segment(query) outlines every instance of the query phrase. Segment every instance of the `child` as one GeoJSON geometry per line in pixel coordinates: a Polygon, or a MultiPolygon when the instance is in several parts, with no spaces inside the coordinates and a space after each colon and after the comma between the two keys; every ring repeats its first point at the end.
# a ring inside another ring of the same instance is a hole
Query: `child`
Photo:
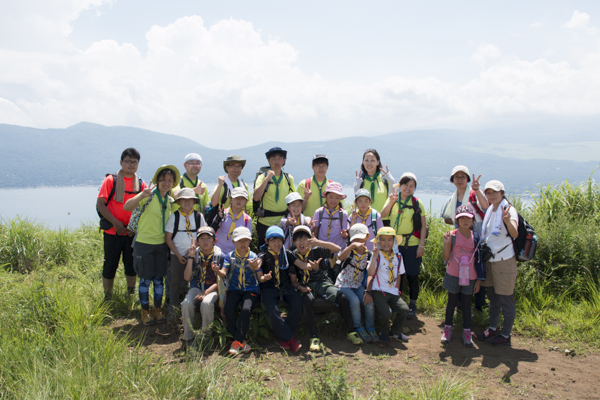
{"type": "MultiPolygon", "coordinates": [[[[177,198],[176,202],[179,206],[179,210],[172,214],[169,218],[165,228],[167,245],[171,251],[170,265],[167,271],[166,282],[167,292],[170,296],[169,315],[169,320],[174,319],[175,315],[173,308],[180,304],[180,296],[184,288],[184,273],[188,260],[188,253],[190,246],[190,242],[195,241],[198,228],[206,225],[203,215],[194,209],[194,204],[198,204],[199,200],[192,189],[188,188],[182,188],[177,194],[177,198]]],[[[193,258],[193,254],[189,254],[193,258]]]]}
{"type": "MultiPolygon", "coordinates": [[[[380,213],[371,207],[371,194],[369,190],[363,188],[357,191],[355,197],[355,204],[352,208],[352,214],[350,220],[350,227],[357,223],[362,223],[368,227],[369,237],[375,237],[377,231],[384,226],[380,213]]],[[[369,241],[366,241],[367,250],[372,251],[373,247],[373,243],[369,241]]]]}
{"type": "Polygon", "coordinates": [[[368,250],[365,244],[369,237],[368,227],[363,224],[359,223],[353,225],[350,229],[350,245],[340,253],[339,260],[341,263],[341,270],[337,277],[335,285],[347,298],[350,306],[354,328],[361,339],[366,343],[379,340],[374,328],[374,303],[365,304],[364,299],[367,266],[372,256],[372,252],[368,250]],[[365,312],[365,324],[367,329],[362,325],[361,312],[361,302],[364,306],[365,312]]]}
{"type": "Polygon", "coordinates": [[[306,215],[312,216],[317,209],[323,206],[323,199],[322,195],[324,190],[326,189],[326,185],[332,181],[326,178],[326,174],[329,166],[329,161],[327,156],[323,154],[317,154],[313,156],[312,167],[314,173],[312,178],[308,178],[300,182],[297,188],[297,190],[303,200],[303,210],[306,215]]]}
{"type": "MultiPolygon", "coordinates": [[[[406,270],[406,279],[408,283],[410,301],[408,319],[416,319],[417,303],[419,291],[419,277],[422,258],[424,254],[427,231],[426,211],[422,202],[414,196],[417,185],[417,177],[408,171],[402,175],[399,184],[399,193],[392,192],[381,213],[383,218],[390,216],[391,225],[397,234],[404,238],[399,249],[403,259],[406,270]]],[[[400,288],[402,288],[405,277],[401,277],[400,288]]]]}
{"type": "Polygon", "coordinates": [[[303,200],[298,192],[291,192],[286,198],[287,207],[289,212],[286,216],[282,218],[280,223],[285,235],[284,240],[284,247],[287,249],[293,250],[292,235],[295,226],[302,225],[311,226],[311,218],[305,216],[302,212],[303,200]]]}
{"type": "Polygon", "coordinates": [[[365,304],[374,303],[379,316],[380,326],[380,335],[379,339],[383,342],[396,341],[408,341],[408,337],[402,333],[402,327],[409,310],[407,305],[400,296],[400,276],[405,273],[402,257],[398,250],[398,242],[402,240],[401,236],[396,234],[392,227],[384,227],[379,230],[376,237],[373,241],[374,245],[373,256],[369,262],[367,288],[365,298],[365,304]],[[397,312],[396,316],[390,331],[390,318],[392,312],[397,312]]]}
{"type": "Polygon", "coordinates": [[[232,238],[235,245],[235,250],[225,255],[222,268],[217,265],[212,266],[213,271],[223,278],[227,277],[229,269],[231,271],[224,309],[228,332],[233,336],[233,342],[229,350],[230,354],[237,355],[241,352],[248,353],[252,348],[246,343],[245,338],[249,327],[252,310],[259,299],[259,284],[266,281],[260,268],[261,262],[249,248],[252,238],[250,231],[247,227],[238,227],[233,231],[232,238]],[[236,307],[242,303],[240,314],[236,322],[236,307]]]}
{"type": "Polygon", "coordinates": [[[346,246],[346,240],[348,237],[348,217],[347,213],[340,205],[340,201],[346,197],[342,190],[342,185],[336,182],[332,182],[327,184],[325,192],[322,196],[326,199],[325,205],[316,210],[313,218],[314,224],[313,232],[315,238],[327,242],[335,243],[342,251],[346,246]]]}
{"type": "Polygon", "coordinates": [[[184,333],[183,338],[187,348],[190,348],[194,340],[194,334],[192,330],[196,303],[201,302],[200,309],[202,319],[202,330],[208,337],[212,333],[209,328],[214,319],[214,307],[218,298],[217,287],[217,279],[212,268],[214,266],[218,267],[223,265],[224,257],[219,247],[215,247],[216,236],[212,227],[204,226],[197,230],[197,237],[195,242],[189,249],[189,255],[184,272],[184,280],[190,282],[190,288],[187,295],[181,304],[184,333]]]}
{"type": "Polygon", "coordinates": [[[355,331],[348,299],[331,281],[327,273],[328,267],[325,259],[331,258],[333,253],[340,252],[340,247],[334,243],[326,242],[312,238],[310,228],[300,225],[294,229],[292,241],[296,247],[294,254],[301,261],[308,263],[310,269],[296,268],[296,274],[299,284],[294,287],[302,292],[303,314],[311,336],[310,351],[318,351],[322,348],[315,322],[313,307],[314,296],[320,296],[330,302],[338,305],[348,333],[347,337],[354,344],[361,344],[362,340],[355,331]]]}
{"type": "MultiPolygon", "coordinates": [[[[290,264],[295,262],[298,266],[306,264],[297,260],[292,253],[283,246],[284,234],[282,229],[276,226],[271,226],[266,233],[266,243],[262,246],[259,256],[264,277],[266,281],[260,285],[261,297],[262,301],[265,305],[267,314],[270,319],[273,330],[281,348],[285,350],[290,350],[295,353],[301,348],[301,344],[293,335],[302,314],[302,303],[299,295],[292,285],[290,264]],[[289,306],[286,319],[282,318],[278,306],[280,296],[289,306]]],[[[294,276],[294,284],[296,284],[295,273],[294,276]]]]}
{"type": "MultiPolygon", "coordinates": [[[[481,280],[485,280],[485,272],[482,259],[480,255],[480,235],[473,230],[475,212],[470,205],[461,205],[455,211],[455,219],[459,226],[458,230],[446,232],[443,237],[443,258],[447,263],[446,272],[442,286],[448,291],[448,301],[446,309],[445,326],[441,340],[445,344],[450,343],[452,332],[452,325],[454,310],[460,298],[464,310],[469,310],[472,294],[479,292],[481,280]]],[[[463,340],[465,347],[473,347],[471,336],[471,312],[463,312],[463,340]]]]}
{"type": "Polygon", "coordinates": [[[252,221],[250,216],[245,212],[246,204],[248,200],[248,193],[244,187],[237,187],[232,190],[231,197],[231,203],[230,207],[225,209],[212,221],[211,226],[216,232],[216,236],[218,245],[224,253],[231,253],[236,247],[232,240],[232,236],[235,229],[239,227],[247,227],[252,234],[252,221]]]}
{"type": "Polygon", "coordinates": [[[156,172],[152,181],[153,185],[145,189],[137,195],[126,202],[123,210],[134,211],[139,205],[143,211],[138,221],[137,231],[133,246],[134,268],[140,279],[139,284],[139,298],[142,309],[141,320],[146,325],[152,325],[157,323],[164,323],[166,319],[162,311],[163,283],[163,278],[166,274],[168,266],[168,249],[165,236],[165,225],[172,212],[171,204],[173,200],[169,195],[172,189],[176,187],[179,180],[179,171],[174,165],[162,165],[156,172]],[[152,282],[154,293],[154,312],[149,311],[149,287],[152,282]]]}

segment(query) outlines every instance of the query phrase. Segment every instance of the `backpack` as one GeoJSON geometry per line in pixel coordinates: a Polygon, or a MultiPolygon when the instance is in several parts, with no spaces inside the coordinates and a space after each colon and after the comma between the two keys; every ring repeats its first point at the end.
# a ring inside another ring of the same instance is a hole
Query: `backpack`
{"type": "MultiPolygon", "coordinates": [[[[389,182],[382,177],[382,180],[386,188],[386,198],[389,194],[389,182]]],[[[361,171],[360,178],[363,180],[360,185],[360,188],[363,188],[365,183],[364,176],[365,178],[365,173],[361,171]]],[[[374,199],[371,200],[374,201],[374,199]]]]}
{"type": "MultiPolygon", "coordinates": [[[[264,196],[268,190],[270,185],[272,184],[272,180],[269,180],[261,198],[258,202],[253,200],[253,210],[254,214],[260,218],[264,217],[281,216],[285,216],[288,212],[288,210],[283,211],[279,212],[267,210],[263,208],[263,200],[264,196]]],[[[261,174],[266,178],[267,174],[271,167],[269,166],[265,166],[260,168],[256,175],[254,183],[254,190],[256,190],[256,181],[261,174]]],[[[293,191],[290,179],[288,174],[282,171],[282,173],[287,181],[289,193],[293,191]]]]}
{"type": "MultiPolygon", "coordinates": [[[[293,233],[293,229],[286,227],[286,229],[284,229],[284,243],[291,237],[293,233]]],[[[300,225],[302,225],[309,226],[306,222],[307,217],[303,215],[305,214],[300,214],[300,225]]],[[[289,249],[293,251],[294,246],[293,243],[292,243],[289,249]]]]}
{"type": "MultiPolygon", "coordinates": [[[[329,275],[333,282],[335,283],[339,274],[342,273],[345,268],[349,266],[352,260],[351,256],[352,254],[351,252],[342,263],[338,260],[334,266],[328,270],[329,275]]],[[[367,267],[363,270],[359,270],[367,272],[366,271],[371,257],[367,251],[367,267]]],[[[364,275],[362,284],[366,287],[366,281],[368,274],[366,273],[364,275]]]]}
{"type": "MultiPolygon", "coordinates": [[[[320,233],[321,228],[323,224],[322,221],[323,221],[324,209],[324,205],[317,210],[319,213],[319,228],[316,236],[318,237],[320,233]]],[[[341,229],[343,226],[342,222],[343,220],[343,209],[340,205],[340,207],[338,211],[338,217],[341,229]]]]}
{"type": "MultiPolygon", "coordinates": [[[[405,247],[408,247],[408,242],[411,236],[415,236],[417,238],[421,239],[421,230],[422,226],[421,215],[421,209],[419,205],[419,200],[416,196],[412,196],[412,206],[407,206],[407,208],[413,208],[414,210],[412,221],[414,230],[408,235],[406,235],[405,247]]],[[[397,198],[400,199],[400,197],[397,198]]]]}
{"type": "Polygon", "coordinates": [[[481,218],[482,219],[484,219],[485,215],[485,214],[478,205],[477,202],[477,198],[475,190],[471,190],[468,200],[470,204],[481,218]]]}
{"type": "Polygon", "coordinates": [[[148,201],[142,206],[140,208],[139,204],[138,207],[132,212],[131,217],[129,223],[127,227],[128,230],[133,232],[137,232],[137,231],[139,220],[141,216],[147,207],[151,202],[153,199],[155,193],[153,190],[148,198],[148,201]]]}
{"type": "Polygon", "coordinates": [[[516,259],[519,262],[529,261],[534,258],[537,247],[537,236],[533,227],[524,219],[520,213],[518,213],[518,234],[517,238],[512,238],[508,232],[508,228],[504,222],[504,224],[507,230],[507,234],[511,239],[516,259]]]}
{"type": "MultiPolygon", "coordinates": [[[[376,267],[374,275],[377,280],[378,285],[380,288],[381,293],[382,292],[383,296],[385,296],[385,293],[381,289],[381,285],[379,281],[378,273],[378,269],[380,264],[381,255],[378,253],[376,261],[376,267]]],[[[398,259],[398,270],[397,272],[396,279],[400,279],[400,275],[399,272],[402,259],[402,255],[398,252],[396,255],[398,259]]],[[[399,293],[401,296],[401,291],[399,288],[399,293]]],[[[393,263],[392,266],[393,268],[393,263]]]]}
{"type": "MultiPolygon", "coordinates": [[[[213,221],[219,211],[220,206],[224,204],[230,196],[231,192],[226,184],[224,186],[223,194],[217,206],[214,206],[210,203],[206,205],[204,210],[205,220],[207,224],[213,221]]],[[[248,187],[242,179],[240,179],[242,183],[245,187],[249,194],[248,187]]]]}
{"type": "MultiPolygon", "coordinates": [[[[174,228],[171,239],[172,240],[174,239],[179,229],[180,213],[179,211],[175,213],[174,220],[174,228]]],[[[194,210],[193,211],[196,229],[198,229],[200,224],[201,216],[201,215],[198,211],[194,210]]],[[[185,233],[188,230],[184,230],[185,233]]]]}
{"type": "MultiPolygon", "coordinates": [[[[310,191],[312,180],[312,178],[307,178],[305,181],[305,188],[309,189],[310,191]]],[[[327,184],[331,183],[332,181],[329,179],[327,179],[327,184]]]]}
{"type": "MultiPolygon", "coordinates": [[[[219,216],[218,213],[210,225],[213,229],[214,229],[215,233],[219,230],[221,224],[224,218],[219,216]]],[[[244,212],[244,226],[247,227],[250,222],[251,224],[251,218],[248,214],[244,212]]]]}
{"type": "MultiPolygon", "coordinates": [[[[97,215],[101,218],[99,223],[100,229],[105,231],[110,229],[113,227],[112,223],[105,218],[100,212],[96,206],[97,215]]],[[[110,175],[113,177],[113,184],[110,192],[105,202],[105,206],[107,206],[114,196],[116,189],[116,182],[117,174],[107,174],[104,176],[107,177],[110,175]]],[[[143,188],[143,183],[142,178],[138,177],[139,181],[139,185],[140,191],[136,192],[130,191],[125,191],[126,194],[139,194],[143,188]]]]}

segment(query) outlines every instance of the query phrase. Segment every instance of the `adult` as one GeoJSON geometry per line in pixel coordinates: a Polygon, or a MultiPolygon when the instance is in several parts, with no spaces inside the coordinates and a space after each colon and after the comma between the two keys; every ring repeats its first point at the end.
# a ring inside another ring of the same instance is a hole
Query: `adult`
{"type": "Polygon", "coordinates": [[[133,266],[132,245],[134,233],[126,229],[131,216],[131,211],[126,211],[123,207],[126,201],[145,189],[146,185],[136,174],[139,165],[140,155],[135,148],[127,148],[122,152],[120,164],[121,168],[116,175],[108,174],[102,184],[98,195],[96,207],[106,221],[102,223],[104,248],[104,260],[102,276],[105,299],[109,299],[113,290],[114,280],[119,263],[119,259],[122,258],[128,291],[131,295],[135,292],[136,276],[133,266]]]}
{"type": "Polygon", "coordinates": [[[481,340],[486,340],[491,346],[511,346],[511,333],[516,314],[516,307],[514,292],[517,274],[517,263],[512,242],[512,239],[518,237],[518,213],[508,202],[505,197],[505,187],[499,180],[493,180],[486,183],[484,192],[490,205],[485,215],[482,228],[482,237],[486,242],[493,255],[485,265],[486,279],[481,285],[487,287],[489,302],[489,328],[476,337],[481,340]],[[500,311],[503,315],[503,321],[502,328],[498,330],[500,311]]]}
{"type": "Polygon", "coordinates": [[[469,169],[465,166],[461,165],[457,165],[453,169],[451,174],[450,181],[455,185],[456,189],[452,195],[448,199],[442,209],[441,215],[446,224],[453,225],[458,228],[455,218],[455,212],[457,208],[464,204],[470,204],[475,211],[474,226],[474,230],[481,235],[481,229],[484,216],[489,204],[485,196],[481,190],[479,181],[481,174],[476,179],[473,173],[473,181],[470,186],[471,181],[469,169]]]}
{"type": "MultiPolygon", "coordinates": [[[[381,212],[388,198],[389,194],[394,191],[389,189],[395,184],[395,180],[389,171],[388,166],[384,171],[382,166],[379,154],[375,149],[368,149],[364,151],[360,172],[356,171],[356,175],[354,187],[355,196],[358,190],[364,187],[370,191],[372,200],[371,207],[377,211],[381,212]]],[[[383,221],[385,226],[390,226],[390,218],[383,217],[382,213],[383,221]]]]}
{"type": "MultiPolygon", "coordinates": [[[[196,153],[190,153],[185,156],[184,163],[185,172],[176,183],[178,185],[172,190],[175,197],[179,189],[186,187],[193,189],[196,197],[198,199],[198,203],[194,205],[194,210],[204,213],[205,207],[209,201],[207,186],[203,182],[199,180],[198,175],[200,173],[202,166],[202,159],[200,155],[196,153]]],[[[176,205],[174,210],[178,208],[176,205]]]]}
{"type": "Polygon", "coordinates": [[[260,174],[254,183],[253,204],[254,211],[258,218],[256,227],[258,238],[260,244],[265,243],[266,230],[271,226],[279,224],[282,216],[287,214],[286,196],[295,190],[295,186],[293,178],[290,174],[285,173],[282,169],[286,162],[287,156],[287,152],[279,147],[270,148],[265,154],[269,164],[269,170],[260,174]]]}
{"type": "MultiPolygon", "coordinates": [[[[239,187],[244,187],[249,194],[249,190],[247,185],[240,177],[243,169],[247,161],[238,155],[229,155],[223,163],[223,167],[227,175],[218,176],[218,183],[213,192],[211,199],[211,207],[228,208],[231,203],[231,194],[234,188],[239,187]]],[[[251,201],[246,203],[246,211],[249,215],[252,208],[251,201]]],[[[210,224],[213,221],[206,221],[210,224]]]]}
{"type": "Polygon", "coordinates": [[[327,179],[326,174],[328,169],[329,163],[327,156],[323,154],[317,154],[313,156],[312,167],[314,173],[312,177],[301,181],[298,186],[297,191],[303,199],[303,214],[312,217],[317,209],[323,206],[324,202],[323,194],[327,185],[331,180],[327,179]]]}

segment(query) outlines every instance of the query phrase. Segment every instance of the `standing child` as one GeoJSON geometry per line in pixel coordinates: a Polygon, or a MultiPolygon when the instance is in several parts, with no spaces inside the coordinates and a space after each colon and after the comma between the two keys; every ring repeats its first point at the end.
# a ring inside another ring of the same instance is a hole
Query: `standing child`
{"type": "Polygon", "coordinates": [[[280,223],[284,233],[284,245],[286,249],[293,250],[292,235],[294,228],[299,225],[311,226],[311,218],[305,216],[302,212],[303,200],[298,192],[291,192],[286,198],[287,207],[289,212],[286,216],[282,218],[280,223]]]}
{"type": "Polygon", "coordinates": [[[296,268],[296,274],[299,284],[295,287],[302,292],[303,315],[308,327],[311,338],[310,351],[319,351],[322,347],[316,326],[313,308],[313,303],[315,296],[320,296],[332,303],[338,305],[348,333],[347,338],[354,344],[362,344],[362,340],[355,331],[348,299],[333,283],[328,275],[329,267],[325,260],[332,257],[332,253],[340,252],[340,247],[334,243],[326,242],[312,238],[310,228],[301,225],[295,228],[293,234],[293,241],[296,248],[294,255],[301,261],[309,264],[310,268],[296,268]]]}
{"type": "Polygon", "coordinates": [[[374,328],[374,303],[365,304],[365,288],[367,273],[367,267],[369,262],[372,257],[372,252],[367,249],[366,243],[369,237],[368,229],[366,225],[359,223],[353,225],[350,229],[350,245],[340,253],[339,260],[341,263],[341,270],[337,277],[335,285],[347,298],[350,306],[354,328],[357,333],[364,343],[368,343],[374,341],[378,343],[379,339],[374,328]],[[363,304],[365,312],[365,320],[366,330],[362,323],[361,312],[361,304],[363,304]]]}
{"type": "MultiPolygon", "coordinates": [[[[481,281],[485,279],[485,272],[480,252],[481,239],[478,233],[473,231],[475,212],[469,204],[456,208],[455,219],[459,226],[457,230],[446,232],[443,237],[443,258],[447,263],[446,273],[444,278],[443,285],[448,292],[448,300],[445,317],[445,326],[441,340],[444,344],[450,343],[452,332],[452,326],[454,310],[459,300],[462,304],[463,310],[469,310],[472,295],[480,290],[481,281]]],[[[463,312],[463,342],[466,347],[473,347],[471,336],[471,312],[463,312]]]]}
{"type": "MultiPolygon", "coordinates": [[[[383,218],[390,216],[391,225],[397,234],[404,238],[398,249],[403,258],[409,290],[409,298],[410,298],[408,319],[416,319],[417,303],[419,291],[419,280],[420,268],[425,249],[425,245],[427,234],[426,212],[423,203],[414,195],[417,185],[417,177],[408,171],[402,175],[399,184],[399,194],[391,193],[381,213],[383,218]]],[[[403,287],[404,276],[399,287],[403,287]]]]}
{"type": "Polygon", "coordinates": [[[342,251],[347,246],[346,241],[348,237],[348,213],[340,206],[340,201],[346,197],[342,190],[342,185],[336,182],[332,182],[327,185],[325,192],[322,196],[326,199],[324,206],[316,210],[313,218],[314,224],[313,232],[315,238],[327,242],[335,243],[342,251]]]}
{"type": "Polygon", "coordinates": [[[172,212],[171,204],[173,200],[169,195],[172,189],[176,187],[179,179],[179,171],[174,165],[162,165],[156,172],[152,181],[153,185],[127,201],[123,208],[127,211],[133,211],[139,205],[144,211],[139,218],[133,250],[134,268],[139,278],[139,298],[142,309],[141,318],[144,325],[152,325],[157,323],[164,323],[166,319],[162,311],[163,279],[166,274],[168,266],[168,249],[165,236],[165,225],[172,212]],[[150,312],[149,301],[149,290],[151,282],[153,284],[154,296],[154,311],[150,312]]]}
{"type": "Polygon", "coordinates": [[[235,187],[231,193],[231,203],[230,207],[225,209],[217,215],[210,225],[216,232],[217,241],[218,245],[224,253],[231,253],[236,247],[232,239],[234,230],[239,227],[247,227],[252,234],[252,219],[245,211],[248,198],[248,193],[244,187],[235,187]]]}
{"type": "Polygon", "coordinates": [[[266,243],[262,246],[259,256],[265,282],[260,284],[262,302],[265,304],[266,312],[271,322],[272,328],[281,348],[285,350],[290,350],[295,353],[301,348],[300,343],[293,335],[302,314],[302,303],[299,295],[292,285],[292,279],[296,283],[295,271],[290,268],[290,264],[306,264],[298,261],[291,251],[287,250],[283,245],[284,237],[283,229],[272,225],[266,232],[266,243]],[[277,305],[281,297],[289,306],[286,319],[282,318],[277,305]]]}
{"type": "Polygon", "coordinates": [[[408,341],[408,337],[402,333],[402,327],[410,309],[400,296],[400,276],[405,273],[402,257],[398,250],[398,242],[402,240],[401,236],[396,234],[392,227],[383,227],[377,233],[377,237],[373,240],[374,246],[373,255],[368,267],[368,275],[367,288],[365,296],[365,304],[374,303],[379,316],[380,326],[380,337],[381,342],[398,341],[408,341]],[[397,313],[390,330],[390,320],[392,312],[397,313]]]}
{"type": "Polygon", "coordinates": [[[324,199],[322,195],[324,190],[326,189],[326,185],[332,181],[326,178],[326,174],[329,166],[329,161],[327,156],[323,154],[317,154],[313,156],[312,164],[312,168],[314,172],[313,177],[301,181],[298,186],[297,190],[303,200],[303,210],[306,215],[312,216],[318,208],[323,206],[324,199]]]}
{"type": "Polygon", "coordinates": [[[194,334],[192,328],[192,324],[194,319],[196,303],[200,302],[200,310],[202,318],[202,331],[207,336],[211,336],[210,326],[214,319],[214,305],[218,299],[217,286],[217,280],[212,266],[219,268],[223,265],[224,256],[219,248],[215,246],[216,237],[213,228],[204,226],[197,230],[197,238],[194,244],[189,248],[189,255],[184,273],[184,279],[190,282],[190,288],[187,295],[181,304],[184,333],[183,334],[183,339],[188,349],[194,341],[194,334]]]}
{"type": "Polygon", "coordinates": [[[233,231],[232,238],[235,245],[235,250],[225,255],[223,266],[220,270],[218,265],[212,265],[213,270],[222,278],[227,277],[229,271],[231,271],[224,309],[228,332],[233,336],[233,342],[229,350],[230,354],[237,355],[241,352],[248,353],[252,348],[244,341],[249,327],[252,310],[259,300],[259,283],[265,282],[260,266],[262,261],[249,249],[252,238],[249,228],[239,227],[233,231]],[[238,318],[236,320],[236,307],[241,303],[242,307],[238,318]]]}
{"type": "Polygon", "coordinates": [[[180,303],[180,296],[184,290],[184,273],[188,260],[188,256],[193,257],[195,254],[188,254],[190,247],[190,242],[195,241],[198,228],[206,225],[203,215],[198,211],[194,210],[194,206],[199,200],[191,188],[182,188],[177,194],[177,198],[176,202],[179,206],[179,210],[173,213],[169,218],[165,227],[166,235],[166,242],[171,252],[170,264],[167,272],[166,281],[166,285],[169,289],[170,300],[169,305],[169,321],[174,320],[175,316],[174,307],[178,307],[180,303]]]}
{"type": "MultiPolygon", "coordinates": [[[[369,234],[369,237],[375,237],[377,231],[384,226],[380,213],[371,207],[371,194],[369,190],[363,188],[358,190],[355,195],[355,204],[352,208],[352,214],[350,220],[350,227],[357,223],[361,223],[367,226],[369,234]]],[[[372,251],[373,247],[373,243],[367,240],[366,245],[368,250],[372,251]]]]}

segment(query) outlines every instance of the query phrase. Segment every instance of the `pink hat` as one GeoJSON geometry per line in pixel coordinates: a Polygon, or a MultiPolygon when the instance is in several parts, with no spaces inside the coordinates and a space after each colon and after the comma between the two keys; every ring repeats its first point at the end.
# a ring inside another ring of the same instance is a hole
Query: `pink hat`
{"type": "Polygon", "coordinates": [[[331,193],[339,194],[343,200],[344,200],[347,196],[343,193],[341,184],[336,182],[331,182],[327,184],[325,192],[322,195],[322,197],[326,197],[326,194],[330,192],[331,193]]]}

